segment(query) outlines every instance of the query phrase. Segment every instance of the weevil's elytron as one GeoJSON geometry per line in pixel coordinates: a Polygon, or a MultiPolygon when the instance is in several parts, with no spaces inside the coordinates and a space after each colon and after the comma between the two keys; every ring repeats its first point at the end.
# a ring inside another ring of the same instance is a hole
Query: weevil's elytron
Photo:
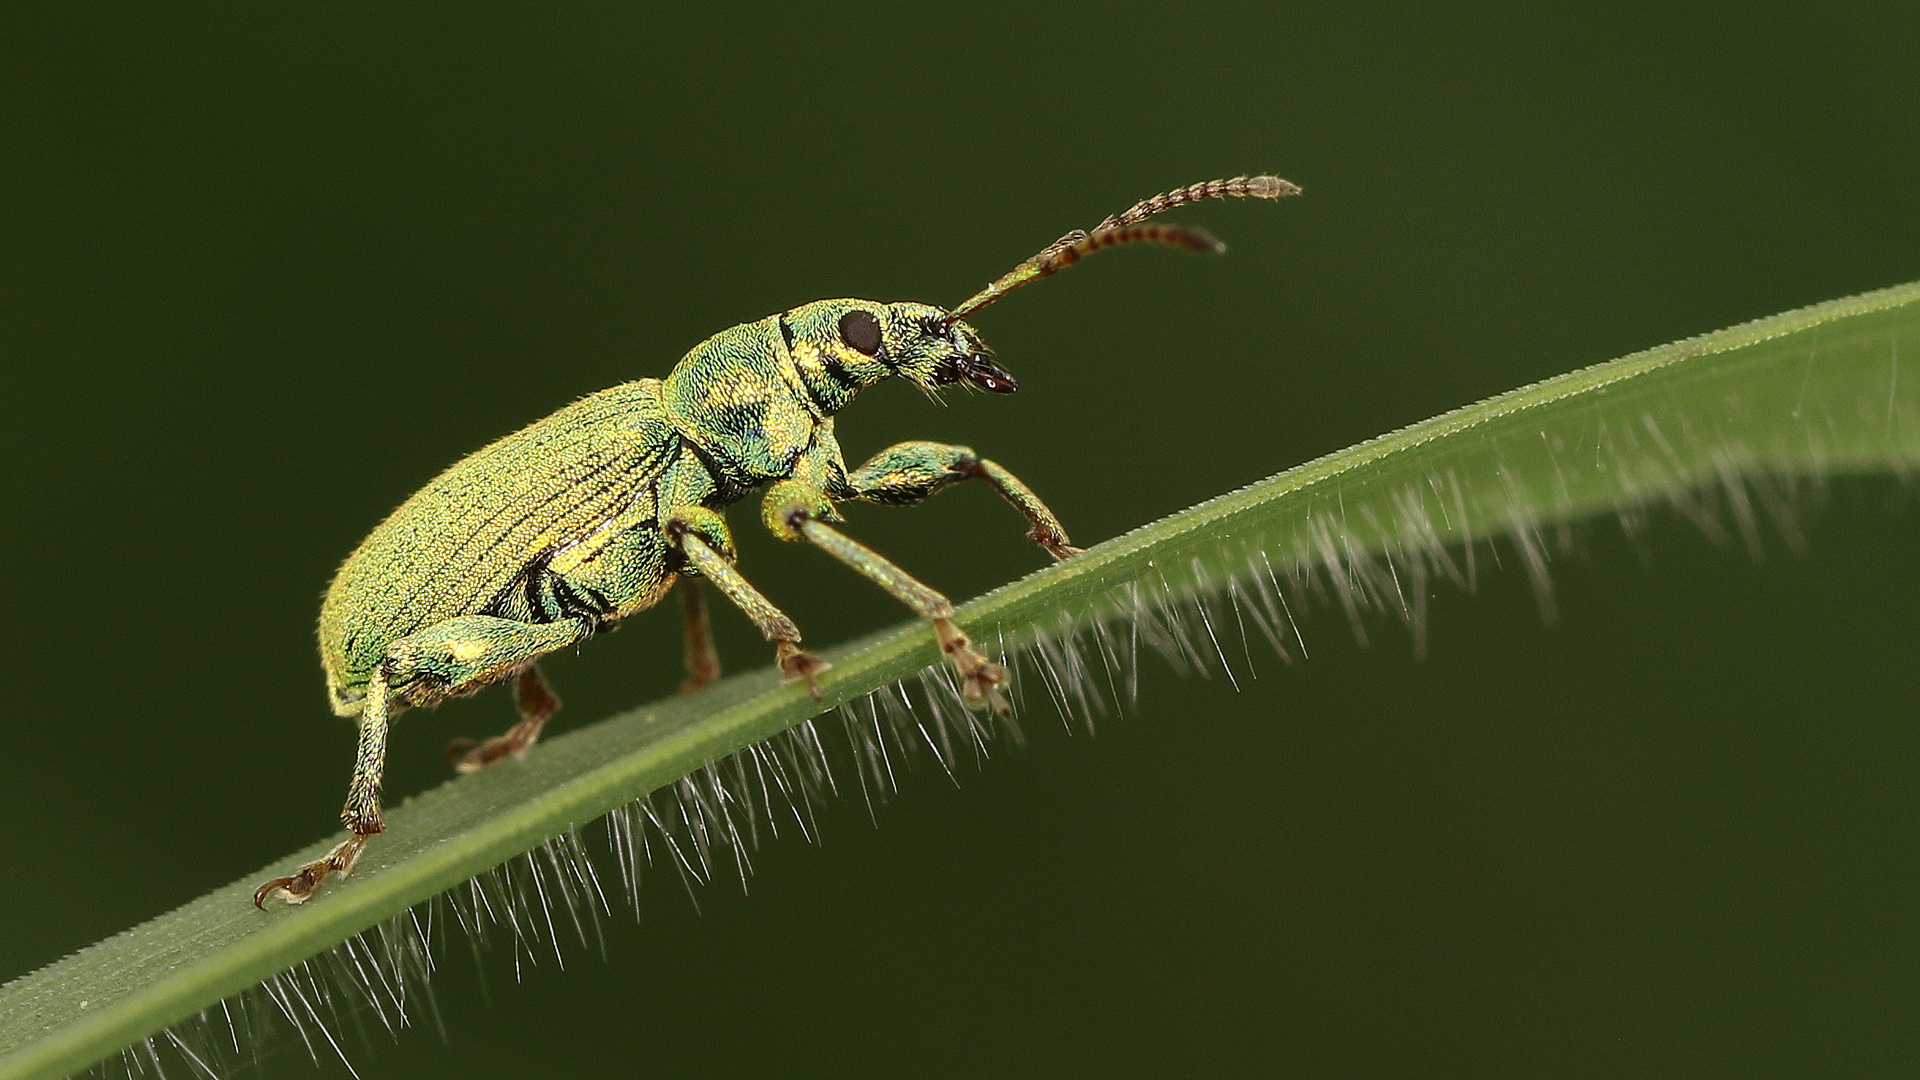
{"type": "Polygon", "coordinates": [[[461,460],[394,511],[343,563],[322,604],[318,638],[333,711],[360,719],[358,751],[343,818],[352,836],[292,876],[264,883],[254,897],[304,902],[331,873],[348,874],[370,837],[384,831],[379,794],[390,717],[410,706],[425,707],[512,679],[521,721],[500,737],[450,745],[448,754],[462,772],[525,753],[559,705],[536,662],[658,602],[680,582],[690,691],[719,676],[698,578],[711,582],[774,643],[780,671],[814,691],[827,662],[803,650],[796,625],[738,573],[722,509],[764,486],[763,521],[782,540],[812,542],[929,620],[971,706],[1007,713],[1004,670],[973,648],[946,597],[836,529],[838,500],[910,505],[959,480],[985,479],[1030,522],[1028,536],[1057,560],[1078,552],[1051,511],[1014,475],[966,447],[923,442],[897,444],[850,471],[836,442],[832,418],[864,388],[896,374],[931,392],[956,383],[1007,394],[1018,386],[964,320],[1019,286],[1056,272],[1100,248],[1143,240],[1217,253],[1223,245],[1201,229],[1143,223],[1162,210],[1217,196],[1277,199],[1300,190],[1275,176],[1201,182],[1145,201],[1087,231],[1072,231],[951,311],[917,303],[823,300],[725,331],[696,346],[663,380],[643,379],[593,394],[461,460]]]}

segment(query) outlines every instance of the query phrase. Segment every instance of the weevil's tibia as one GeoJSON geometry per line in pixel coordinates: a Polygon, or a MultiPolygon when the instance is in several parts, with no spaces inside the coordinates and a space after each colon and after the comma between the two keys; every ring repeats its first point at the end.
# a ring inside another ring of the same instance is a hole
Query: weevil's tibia
{"type": "Polygon", "coordinates": [[[521,720],[505,733],[477,743],[471,739],[461,738],[450,741],[446,749],[448,760],[461,774],[474,772],[502,759],[523,757],[537,741],[546,723],[561,707],[562,703],[546,680],[535,662],[519,673],[515,680],[514,697],[521,720]]]}
{"type": "Polygon", "coordinates": [[[342,819],[353,835],[320,858],[301,867],[294,875],[268,881],[257,889],[254,895],[255,906],[263,908],[266,897],[276,894],[289,903],[303,903],[330,874],[348,875],[353,869],[369,837],[384,831],[380,802],[380,791],[388,731],[387,684],[384,670],[376,669],[369,680],[365,707],[361,715],[355,767],[342,819]]]}
{"type": "Polygon", "coordinates": [[[673,510],[666,523],[666,532],[695,572],[712,583],[753,622],[766,639],[776,644],[776,660],[787,681],[804,681],[817,701],[822,695],[816,677],[831,666],[827,661],[800,648],[801,635],[795,623],[741,576],[721,551],[732,551],[730,536],[719,514],[699,506],[673,510]]]}
{"type": "Polygon", "coordinates": [[[824,494],[801,481],[787,480],[771,485],[764,501],[764,515],[771,530],[780,540],[807,540],[877,584],[916,613],[932,622],[941,648],[960,677],[963,701],[972,708],[989,708],[1004,719],[1012,715],[1011,705],[1001,689],[1007,681],[1006,670],[973,648],[967,634],[952,621],[956,609],[946,596],[922,583],[879,554],[821,521],[832,509],[824,494]]]}
{"type": "Polygon", "coordinates": [[[698,578],[682,577],[678,583],[683,619],[684,662],[687,675],[679,690],[683,694],[692,693],[718,680],[722,673],[721,661],[713,635],[703,586],[698,578]]]}

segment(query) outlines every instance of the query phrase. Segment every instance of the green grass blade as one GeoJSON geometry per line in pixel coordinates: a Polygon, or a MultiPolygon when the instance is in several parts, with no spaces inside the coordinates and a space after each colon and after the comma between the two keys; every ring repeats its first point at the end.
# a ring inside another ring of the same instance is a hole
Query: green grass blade
{"type": "MultiPolygon", "coordinates": [[[[1920,374],[1900,357],[1920,357],[1920,282],[1823,304],[1640,353],[1504,394],[1306,464],[1156,522],[965,605],[961,620],[985,640],[1021,641],[1037,631],[1217,587],[1252,570],[1316,575],[1342,603],[1395,611],[1417,622],[1429,581],[1442,574],[1471,580],[1471,552],[1493,538],[1510,545],[1543,588],[1559,525],[1669,503],[1737,543],[1757,543],[1761,530],[1791,530],[1795,484],[1854,472],[1909,472],[1920,463],[1920,374]]],[[[249,899],[255,884],[322,853],[330,839],[0,989],[0,1079],[59,1076],[86,1067],[553,837],[673,782],[697,767],[777,734],[821,712],[824,707],[763,671],[731,679],[696,696],[659,702],[549,741],[524,762],[456,780],[390,810],[388,828],[353,875],[302,907],[256,912],[249,899]]],[[[912,675],[938,659],[927,629],[910,625],[841,651],[824,683],[827,709],[912,675]]]]}

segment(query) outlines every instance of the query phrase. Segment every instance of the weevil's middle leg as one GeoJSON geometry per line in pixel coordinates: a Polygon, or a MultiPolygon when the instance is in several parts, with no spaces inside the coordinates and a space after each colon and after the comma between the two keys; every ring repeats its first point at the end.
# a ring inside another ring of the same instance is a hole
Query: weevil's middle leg
{"type": "Polygon", "coordinates": [[[698,578],[684,577],[677,583],[682,609],[685,665],[687,677],[679,689],[682,694],[692,693],[718,680],[722,676],[721,661],[714,639],[703,586],[698,578]]]}
{"type": "Polygon", "coordinates": [[[1005,669],[972,647],[969,636],[953,622],[954,606],[946,596],[915,579],[896,564],[821,521],[832,512],[831,504],[822,493],[799,481],[783,481],[770,487],[763,506],[766,523],[778,538],[789,540],[804,539],[829,553],[859,573],[873,581],[918,614],[933,623],[939,645],[961,680],[963,700],[971,707],[987,707],[1001,717],[1011,716],[1011,706],[1001,689],[1008,679],[1005,669]]]}
{"type": "Polygon", "coordinates": [[[545,679],[536,661],[515,677],[514,696],[516,707],[522,719],[505,733],[480,742],[464,738],[449,741],[446,751],[449,761],[461,774],[473,772],[506,757],[523,757],[538,739],[545,724],[563,705],[545,679]]]}
{"type": "Polygon", "coordinates": [[[701,507],[683,507],[669,513],[665,528],[669,536],[683,554],[690,568],[715,586],[753,622],[766,639],[775,643],[777,664],[786,679],[804,681],[817,701],[823,696],[816,676],[832,667],[826,660],[803,649],[799,630],[792,620],[742,577],[725,554],[732,551],[730,534],[718,513],[701,507]]]}

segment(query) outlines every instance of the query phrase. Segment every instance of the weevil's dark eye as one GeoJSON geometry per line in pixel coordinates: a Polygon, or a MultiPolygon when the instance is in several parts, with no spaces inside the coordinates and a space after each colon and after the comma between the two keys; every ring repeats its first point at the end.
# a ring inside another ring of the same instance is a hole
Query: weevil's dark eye
{"type": "Polygon", "coordinates": [[[843,315],[839,322],[839,331],[842,341],[847,345],[865,355],[874,356],[879,352],[881,344],[881,326],[873,314],[863,310],[856,310],[843,315]]]}

